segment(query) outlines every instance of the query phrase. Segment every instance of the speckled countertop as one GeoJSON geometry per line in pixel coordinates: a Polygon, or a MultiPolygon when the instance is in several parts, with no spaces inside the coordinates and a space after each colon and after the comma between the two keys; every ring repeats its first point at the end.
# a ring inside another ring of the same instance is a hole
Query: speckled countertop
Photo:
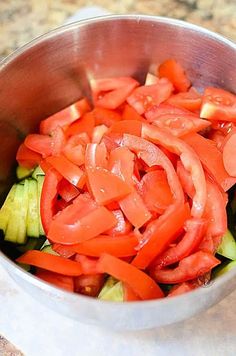
{"type": "Polygon", "coordinates": [[[139,13],[172,17],[192,22],[198,24],[222,34],[236,41],[236,0],[121,0],[117,1],[105,0],[55,0],[0,0],[0,56],[4,56],[33,38],[58,26],[82,7],[94,5],[102,6],[112,13],[139,13]]]}

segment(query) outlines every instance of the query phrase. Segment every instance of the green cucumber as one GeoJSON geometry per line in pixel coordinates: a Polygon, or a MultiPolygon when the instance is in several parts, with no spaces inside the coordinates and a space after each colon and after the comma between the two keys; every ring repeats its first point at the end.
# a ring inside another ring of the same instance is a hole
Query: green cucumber
{"type": "Polygon", "coordinates": [[[52,245],[45,245],[41,250],[42,252],[47,253],[54,255],[60,256],[59,255],[59,254],[52,249],[52,245]]]}
{"type": "Polygon", "coordinates": [[[123,287],[121,282],[117,282],[116,284],[100,296],[98,298],[102,300],[110,301],[123,302],[124,298],[124,296],[123,287]]]}
{"type": "Polygon", "coordinates": [[[220,276],[224,274],[234,268],[236,268],[236,261],[231,261],[222,268],[219,268],[216,273],[215,276],[216,277],[220,276]]]}
{"type": "Polygon", "coordinates": [[[24,253],[29,250],[40,249],[41,249],[45,241],[45,239],[44,237],[34,238],[32,237],[31,239],[30,237],[25,245],[21,245],[17,246],[17,250],[23,253],[24,253]]]}
{"type": "Polygon", "coordinates": [[[38,180],[38,176],[44,176],[45,174],[43,170],[42,170],[40,166],[37,166],[34,170],[32,174],[32,178],[36,179],[37,180],[38,180]]]}
{"type": "Polygon", "coordinates": [[[33,171],[33,169],[29,169],[21,166],[17,166],[16,171],[16,175],[18,180],[21,180],[30,176],[31,176],[31,175],[33,171]]]}
{"type": "Polygon", "coordinates": [[[36,180],[32,179],[28,179],[28,183],[29,187],[28,192],[28,204],[27,225],[27,236],[32,237],[38,238],[39,236],[39,225],[38,204],[38,185],[36,180]]]}
{"type": "Polygon", "coordinates": [[[25,180],[24,183],[19,183],[16,185],[16,189],[13,202],[11,207],[12,207],[7,226],[5,233],[5,240],[8,241],[20,244],[24,244],[27,238],[26,231],[26,225],[28,205],[28,180],[25,180]]]}
{"type": "Polygon", "coordinates": [[[42,224],[40,210],[40,206],[41,194],[44,180],[44,176],[43,175],[39,175],[37,176],[38,190],[38,209],[39,225],[39,235],[41,236],[45,236],[45,234],[42,224]]]}
{"type": "Polygon", "coordinates": [[[221,244],[219,246],[217,250],[217,253],[227,258],[232,260],[236,260],[236,242],[233,236],[229,230],[228,229],[222,238],[221,244]]]}
{"type": "Polygon", "coordinates": [[[100,292],[98,296],[98,298],[102,299],[100,298],[113,287],[118,281],[114,278],[111,276],[109,276],[103,286],[103,287],[100,292]]]}
{"type": "Polygon", "coordinates": [[[4,233],[5,234],[9,218],[13,209],[14,203],[15,194],[16,190],[16,184],[14,184],[9,192],[5,201],[3,205],[0,210],[0,231],[1,229],[4,233]]]}

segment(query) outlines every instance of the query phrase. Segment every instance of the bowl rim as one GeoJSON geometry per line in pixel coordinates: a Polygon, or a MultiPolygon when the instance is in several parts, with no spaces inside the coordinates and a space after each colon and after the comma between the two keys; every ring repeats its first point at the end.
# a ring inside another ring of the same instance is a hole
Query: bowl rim
{"type": "MultiPolygon", "coordinates": [[[[0,250],[0,261],[10,275],[9,269],[10,269],[21,278],[50,294],[53,295],[60,293],[62,299],[70,299],[77,303],[80,300],[85,302],[92,306],[99,303],[103,304],[104,307],[112,306],[114,308],[127,308],[136,310],[137,305],[151,308],[161,304],[174,305],[178,302],[180,303],[191,302],[191,298],[195,300],[195,296],[202,297],[206,294],[208,289],[212,293],[220,288],[225,284],[233,279],[236,275],[236,268],[219,277],[204,287],[203,286],[185,294],[175,296],[171,298],[165,298],[150,300],[123,302],[118,302],[106,301],[70,292],[54,286],[51,284],[42,280],[28,272],[19,266],[9,258],[0,250]]],[[[37,45],[57,35],[60,35],[68,31],[98,22],[108,22],[116,20],[127,21],[127,20],[146,21],[151,21],[176,27],[180,27],[195,32],[200,33],[204,36],[209,37],[236,50],[236,43],[229,39],[219,34],[200,26],[181,20],[165,17],[148,15],[130,14],[125,14],[123,15],[105,15],[77,21],[64,25],[58,27],[46,33],[36,37],[7,56],[0,62],[0,71],[11,62],[30,48],[35,45],[37,45]]]]}

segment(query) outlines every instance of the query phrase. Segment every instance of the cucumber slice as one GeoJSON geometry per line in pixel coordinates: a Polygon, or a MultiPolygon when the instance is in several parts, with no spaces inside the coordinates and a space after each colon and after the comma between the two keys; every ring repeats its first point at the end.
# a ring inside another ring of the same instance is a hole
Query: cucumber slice
{"type": "Polygon", "coordinates": [[[59,254],[52,249],[52,245],[48,245],[44,246],[41,250],[43,252],[48,253],[50,254],[59,256],[59,254]]]}
{"type": "Polygon", "coordinates": [[[31,176],[31,175],[33,171],[33,169],[29,169],[21,166],[17,166],[16,171],[16,175],[18,180],[21,180],[30,176],[31,176]]]}
{"type": "Polygon", "coordinates": [[[45,239],[44,237],[40,237],[38,238],[29,238],[26,244],[24,245],[17,246],[17,250],[21,252],[22,253],[24,253],[29,250],[37,249],[37,250],[41,248],[43,245],[45,241],[45,239]]]}
{"type": "Polygon", "coordinates": [[[27,236],[32,237],[38,238],[39,236],[39,229],[38,200],[38,185],[36,180],[32,179],[28,179],[28,183],[29,187],[28,192],[28,204],[27,225],[27,236]]]}
{"type": "Polygon", "coordinates": [[[236,261],[232,261],[230,262],[222,268],[217,271],[215,275],[216,277],[224,274],[234,268],[236,268],[236,261]]]}
{"type": "Polygon", "coordinates": [[[118,281],[114,278],[111,276],[109,276],[106,281],[98,296],[99,299],[101,299],[101,297],[109,291],[118,281]]]}
{"type": "Polygon", "coordinates": [[[4,233],[5,235],[6,230],[10,215],[13,210],[15,194],[16,190],[16,184],[14,184],[9,192],[5,201],[0,211],[0,231],[1,229],[4,233]]]}
{"type": "Polygon", "coordinates": [[[45,234],[42,224],[40,210],[40,206],[41,194],[44,180],[44,176],[43,175],[39,175],[37,176],[38,190],[38,209],[39,225],[39,235],[41,236],[45,236],[45,234]]]}
{"type": "Polygon", "coordinates": [[[33,172],[32,177],[33,178],[37,180],[38,178],[38,176],[44,176],[45,174],[43,170],[42,170],[40,166],[37,166],[33,172]]]}
{"type": "Polygon", "coordinates": [[[104,300],[110,301],[123,302],[124,298],[124,296],[123,287],[121,282],[117,282],[114,286],[105,292],[102,296],[98,297],[99,299],[104,300]]]}
{"type": "Polygon", "coordinates": [[[221,243],[218,248],[217,251],[217,253],[227,258],[232,260],[236,260],[236,242],[233,236],[229,230],[228,229],[222,239],[221,243]]]}
{"type": "Polygon", "coordinates": [[[23,185],[20,183],[16,185],[16,189],[13,203],[6,230],[5,237],[5,241],[10,241],[15,243],[24,244],[26,241],[26,225],[28,205],[28,180],[25,180],[23,185]]]}

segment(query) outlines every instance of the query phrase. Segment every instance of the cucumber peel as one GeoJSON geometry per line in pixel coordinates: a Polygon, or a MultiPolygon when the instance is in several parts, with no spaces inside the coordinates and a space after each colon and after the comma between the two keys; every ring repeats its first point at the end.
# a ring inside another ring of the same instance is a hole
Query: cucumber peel
{"type": "Polygon", "coordinates": [[[228,229],[222,238],[221,244],[219,246],[217,250],[217,253],[231,260],[236,260],[236,242],[233,236],[229,230],[228,229]]]}

